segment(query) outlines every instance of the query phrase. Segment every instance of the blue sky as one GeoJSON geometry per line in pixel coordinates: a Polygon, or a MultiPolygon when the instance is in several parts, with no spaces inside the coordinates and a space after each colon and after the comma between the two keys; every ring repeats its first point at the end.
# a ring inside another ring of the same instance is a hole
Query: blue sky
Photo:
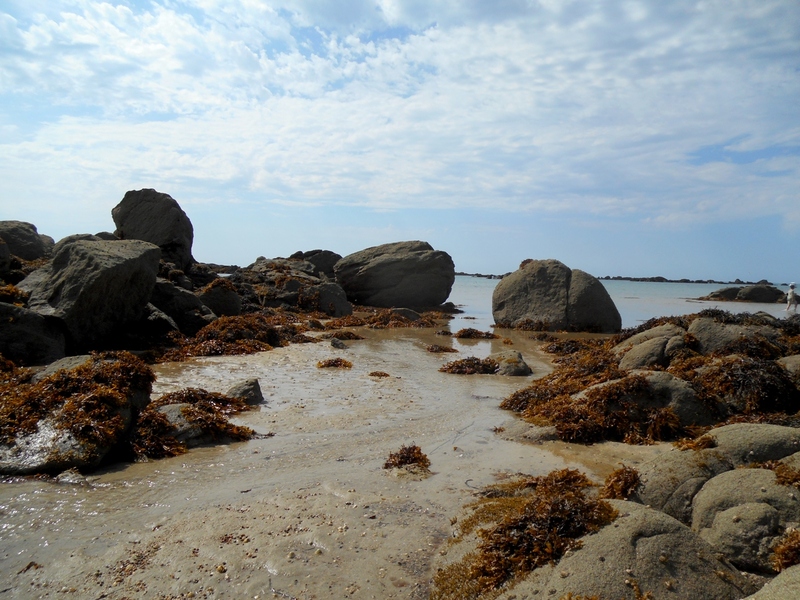
{"type": "Polygon", "coordinates": [[[553,258],[593,274],[703,279],[800,280],[800,4],[795,0],[614,1],[586,0],[151,0],[99,2],[87,0],[4,0],[0,5],[0,219],[27,220],[52,237],[113,230],[110,212],[128,190],[151,187],[173,195],[189,216],[195,228],[194,255],[199,261],[247,265],[260,256],[287,256],[295,251],[325,248],[344,254],[386,242],[421,239],[452,255],[459,271],[491,273],[511,271],[525,258],[553,258]]]}

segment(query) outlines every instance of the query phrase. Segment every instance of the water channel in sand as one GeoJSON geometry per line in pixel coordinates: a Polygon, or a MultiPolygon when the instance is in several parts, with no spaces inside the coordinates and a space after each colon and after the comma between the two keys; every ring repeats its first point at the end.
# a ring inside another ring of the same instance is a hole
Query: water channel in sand
{"type": "MultiPolygon", "coordinates": [[[[190,386],[222,393],[239,380],[258,376],[266,403],[259,408],[236,419],[265,435],[247,442],[197,449],[177,458],[120,466],[90,475],[87,484],[60,484],[34,480],[0,484],[0,598],[427,598],[433,561],[452,532],[451,521],[472,498],[475,489],[517,472],[539,475],[567,466],[581,468],[599,481],[623,460],[632,465],[662,450],[601,443],[588,449],[556,443],[529,445],[501,439],[494,431],[514,417],[498,408],[500,401],[532,378],[447,375],[437,370],[446,361],[508,349],[501,340],[460,342],[428,330],[365,330],[365,340],[347,342],[348,349],[336,350],[328,343],[294,345],[251,356],[208,358],[157,366],[153,397],[190,386]],[[419,445],[432,462],[430,477],[399,476],[382,467],[389,454],[408,444],[419,445]],[[353,369],[318,369],[317,361],[338,356],[353,362],[353,369]],[[424,349],[431,344],[453,344],[460,353],[434,354],[424,349]],[[390,374],[384,378],[368,375],[376,370],[390,374]]],[[[540,377],[551,368],[528,334],[504,331],[540,377]]],[[[449,323],[452,332],[471,325],[463,316],[449,323]]]]}

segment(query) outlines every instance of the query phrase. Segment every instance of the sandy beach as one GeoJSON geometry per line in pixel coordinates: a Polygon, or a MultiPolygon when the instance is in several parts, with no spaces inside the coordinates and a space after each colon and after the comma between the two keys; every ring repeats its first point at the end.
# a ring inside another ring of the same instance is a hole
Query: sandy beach
{"type": "MultiPolygon", "coordinates": [[[[0,562],[5,582],[0,588],[1,598],[378,598],[428,598],[435,558],[448,550],[444,543],[452,534],[452,522],[477,489],[517,472],[539,475],[568,466],[580,469],[599,482],[622,462],[633,466],[665,449],[661,446],[636,447],[613,443],[584,447],[555,442],[534,445],[508,440],[515,416],[497,407],[504,397],[550,371],[548,359],[525,332],[505,332],[533,369],[532,377],[460,376],[437,371],[447,361],[509,348],[502,340],[461,341],[435,334],[434,330],[364,330],[365,340],[347,342],[349,348],[337,351],[326,342],[290,346],[251,356],[195,359],[188,362],[157,365],[153,397],[188,386],[222,392],[238,380],[258,376],[266,402],[235,420],[262,435],[251,441],[197,449],[175,458],[121,466],[90,475],[82,484],[29,480],[0,484],[0,562]],[[431,460],[429,476],[382,468],[390,453],[415,443],[431,460]],[[352,369],[319,369],[316,362],[339,355],[353,363],[352,369]],[[427,344],[452,344],[460,353],[434,354],[426,351],[427,344]],[[379,370],[390,377],[369,375],[379,370]]],[[[449,325],[454,332],[470,323],[457,319],[449,325]]]]}

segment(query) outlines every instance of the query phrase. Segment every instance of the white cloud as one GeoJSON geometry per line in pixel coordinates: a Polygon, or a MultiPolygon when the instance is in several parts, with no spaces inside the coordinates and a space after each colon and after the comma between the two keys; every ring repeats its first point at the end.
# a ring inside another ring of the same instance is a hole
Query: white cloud
{"type": "Polygon", "coordinates": [[[117,5],[79,0],[67,3],[20,5],[0,17],[0,87],[4,103],[39,101],[58,107],[41,119],[21,108],[24,122],[0,115],[0,127],[18,127],[14,139],[0,145],[6,189],[20,195],[32,186],[43,163],[50,165],[50,177],[35,184],[58,196],[76,176],[87,188],[170,181],[200,200],[228,187],[236,197],[286,203],[339,203],[380,208],[493,206],[496,210],[562,212],[646,219],[661,223],[723,218],[756,213],[795,216],[800,160],[796,154],[772,157],[755,164],[691,164],[688,157],[699,149],[736,139],[734,150],[757,150],[777,145],[799,145],[797,56],[800,51],[800,5],[784,1],[633,2],[543,1],[466,2],[285,0],[281,2],[194,0],[117,5]]]}

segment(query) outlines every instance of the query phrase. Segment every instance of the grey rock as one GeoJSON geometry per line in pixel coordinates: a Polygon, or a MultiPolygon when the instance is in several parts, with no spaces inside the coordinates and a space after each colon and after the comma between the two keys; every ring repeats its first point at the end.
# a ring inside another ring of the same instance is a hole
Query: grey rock
{"type": "Polygon", "coordinates": [[[7,277],[11,269],[11,253],[8,246],[2,238],[0,238],[0,279],[7,277]]]}
{"type": "Polygon", "coordinates": [[[54,244],[52,238],[38,233],[36,226],[30,223],[12,220],[0,221],[0,236],[6,243],[10,254],[27,261],[35,260],[49,256],[54,244]]]}
{"type": "Polygon", "coordinates": [[[744,571],[769,573],[773,571],[770,561],[771,549],[778,537],[783,533],[778,510],[766,503],[758,502],[746,502],[729,509],[716,513],[711,527],[699,530],[700,536],[716,550],[721,553],[737,568],[744,571]]]}
{"type": "Polygon", "coordinates": [[[45,266],[35,271],[17,285],[31,294],[27,307],[41,315],[60,318],[65,324],[71,341],[77,349],[88,349],[103,343],[106,338],[125,323],[138,318],[149,299],[155,283],[161,251],[156,246],[142,241],[125,241],[76,241],[62,247],[45,266]]]}
{"type": "Polygon", "coordinates": [[[343,341],[337,338],[333,338],[330,340],[330,344],[333,348],[340,349],[347,349],[348,347],[343,341]]]}
{"type": "Polygon", "coordinates": [[[225,392],[225,395],[235,398],[243,399],[249,405],[258,405],[265,402],[258,378],[249,378],[235,384],[225,392]]]}
{"type": "Polygon", "coordinates": [[[54,255],[60,252],[64,246],[65,246],[76,241],[103,241],[103,239],[95,235],[89,234],[73,234],[58,241],[54,246],[52,252],[54,255]]]}
{"type": "Polygon", "coordinates": [[[514,350],[508,350],[492,354],[488,357],[498,362],[498,369],[497,374],[509,376],[527,376],[533,373],[530,366],[525,362],[521,353],[514,350]]]}
{"type": "Polygon", "coordinates": [[[776,362],[785,368],[790,374],[795,375],[800,369],[800,355],[791,355],[793,356],[784,357],[777,360],[776,362]]]}
{"type": "Polygon", "coordinates": [[[776,287],[769,285],[755,285],[742,287],[738,292],[736,298],[738,301],[742,301],[756,303],[774,303],[782,301],[785,297],[785,293],[776,287]]]}
{"type": "Polygon", "coordinates": [[[181,332],[192,337],[201,329],[216,320],[217,316],[193,293],[175,285],[169,281],[161,278],[157,278],[150,299],[151,303],[174,320],[181,332]]]}
{"type": "MultiPolygon", "coordinates": [[[[547,597],[562,598],[570,594],[586,597],[615,598],[632,598],[632,582],[636,582],[642,594],[649,592],[665,597],[712,600],[737,600],[754,591],[754,586],[726,561],[718,558],[715,550],[698,535],[680,522],[663,513],[631,502],[609,501],[621,513],[617,520],[596,533],[582,538],[583,546],[561,560],[547,579],[535,586],[539,589],[547,591],[547,597]]],[[[529,591],[518,587],[515,592],[519,593],[529,591]]]]}
{"type": "Polygon", "coordinates": [[[233,285],[223,280],[218,280],[222,283],[217,283],[213,282],[196,293],[201,302],[207,306],[212,312],[218,316],[234,316],[242,314],[242,300],[240,296],[233,285]]]}
{"type": "Polygon", "coordinates": [[[727,345],[743,338],[748,339],[755,339],[760,336],[768,340],[774,340],[778,338],[780,332],[772,326],[747,326],[719,323],[710,318],[702,317],[693,320],[687,331],[697,339],[701,354],[708,354],[721,350],[727,345]]]}
{"type": "Polygon", "coordinates": [[[306,288],[300,296],[298,303],[300,307],[309,310],[319,310],[332,317],[340,317],[350,315],[353,311],[352,304],[348,301],[347,296],[343,288],[339,284],[332,282],[323,282],[306,288]]]}
{"type": "Polygon", "coordinates": [[[435,250],[426,242],[416,241],[394,243],[368,248],[346,256],[336,263],[334,270],[337,281],[346,292],[348,300],[357,304],[380,307],[400,307],[417,308],[439,306],[447,300],[455,279],[455,268],[451,256],[445,252],[435,250]]]}
{"type": "Polygon", "coordinates": [[[317,277],[324,278],[331,280],[335,279],[334,265],[343,257],[341,255],[329,250],[316,249],[304,252],[300,251],[292,255],[290,258],[295,258],[309,262],[315,267],[314,273],[317,277]]]}
{"type": "Polygon", "coordinates": [[[0,303],[0,354],[19,365],[26,366],[47,364],[64,356],[66,351],[64,327],[57,319],[47,318],[31,310],[6,303],[0,303]]]}
{"type": "Polygon", "coordinates": [[[703,402],[699,400],[691,384],[664,371],[636,371],[631,372],[642,376],[647,380],[649,387],[647,397],[638,399],[638,402],[642,405],[655,408],[668,407],[674,411],[683,426],[703,426],[712,424],[715,420],[713,415],[703,402]]]}
{"type": "Polygon", "coordinates": [[[134,239],[147,241],[161,247],[163,261],[175,263],[179,269],[186,270],[194,261],[191,252],[193,240],[193,227],[188,217],[175,200],[167,194],[151,189],[144,189],[127,192],[120,203],[112,209],[112,217],[116,226],[115,235],[121,239],[134,239]]]}
{"type": "Polygon", "coordinates": [[[659,326],[653,327],[630,337],[617,344],[613,349],[616,355],[620,356],[633,347],[653,339],[665,337],[669,339],[676,337],[682,337],[686,332],[684,329],[674,324],[667,323],[659,326]]]}
{"type": "Polygon", "coordinates": [[[523,264],[520,269],[503,278],[497,285],[493,293],[492,302],[493,317],[498,324],[513,326],[525,321],[536,322],[551,330],[594,331],[608,333],[618,332],[621,327],[621,317],[606,289],[598,279],[580,270],[573,270],[557,260],[534,260],[523,264]]]}
{"type": "Polygon", "coordinates": [[[794,600],[800,597],[800,565],[795,565],[783,571],[753,595],[748,596],[743,600],[794,600]]]}
{"type": "Polygon", "coordinates": [[[667,345],[672,338],[668,337],[654,337],[638,344],[632,347],[625,353],[620,361],[620,368],[626,370],[648,368],[646,367],[660,366],[664,367],[669,365],[670,360],[666,352],[667,345]]]}

